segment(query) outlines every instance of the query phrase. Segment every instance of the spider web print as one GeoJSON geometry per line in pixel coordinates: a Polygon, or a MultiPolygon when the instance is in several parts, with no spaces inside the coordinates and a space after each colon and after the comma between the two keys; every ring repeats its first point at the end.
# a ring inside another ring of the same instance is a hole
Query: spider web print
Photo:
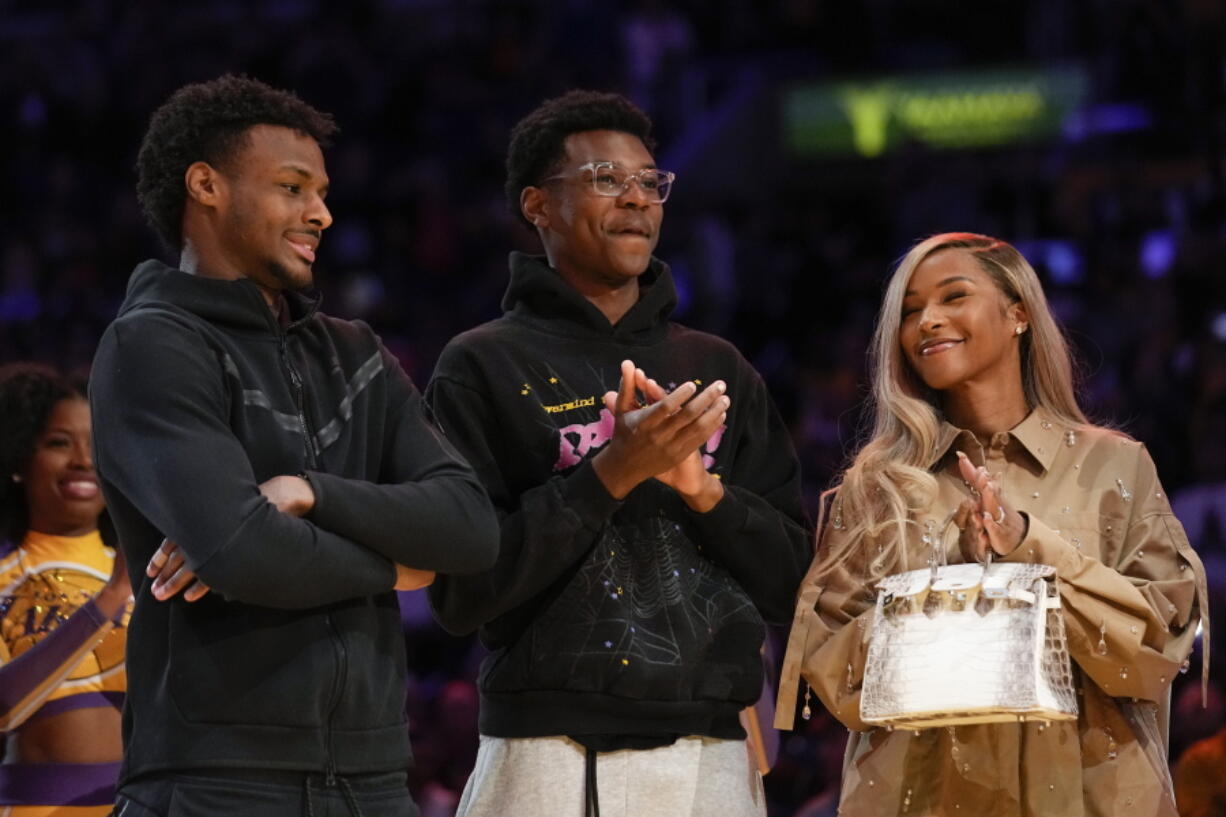
{"type": "Polygon", "coordinates": [[[547,654],[575,676],[580,666],[602,665],[679,667],[694,665],[727,621],[758,620],[758,613],[743,590],[722,570],[700,556],[679,525],[659,516],[634,526],[609,527],[602,542],[579,569],[560,598],[536,624],[536,657],[547,654]]]}

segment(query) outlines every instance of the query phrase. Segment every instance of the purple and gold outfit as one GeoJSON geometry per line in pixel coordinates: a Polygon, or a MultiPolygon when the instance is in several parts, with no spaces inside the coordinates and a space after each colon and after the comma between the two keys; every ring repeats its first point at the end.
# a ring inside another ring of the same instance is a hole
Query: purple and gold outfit
{"type": "MultiPolygon", "coordinates": [[[[29,531],[19,547],[9,545],[0,555],[0,728],[11,733],[27,722],[76,709],[99,707],[122,707],[126,686],[124,656],[128,611],[117,621],[107,620],[92,601],[113,572],[114,551],[105,546],[98,531],[74,538],[29,531]]],[[[101,817],[110,811],[119,763],[94,764],[7,764],[0,767],[0,815],[6,817],[101,817]]]]}

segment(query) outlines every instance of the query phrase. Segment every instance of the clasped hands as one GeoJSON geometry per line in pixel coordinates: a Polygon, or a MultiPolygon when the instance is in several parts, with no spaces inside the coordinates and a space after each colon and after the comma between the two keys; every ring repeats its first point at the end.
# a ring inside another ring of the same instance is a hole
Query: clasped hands
{"type": "Polygon", "coordinates": [[[630,361],[622,361],[619,389],[603,395],[604,405],[614,417],[614,432],[609,442],[591,462],[596,474],[613,497],[621,500],[643,481],[654,478],[674,489],[694,511],[710,511],[724,496],[723,484],[703,466],[700,448],[725,421],[730,402],[724,381],[716,381],[700,391],[695,382],[687,381],[669,393],[630,361]],[[639,403],[639,393],[644,397],[645,405],[639,403]]]}
{"type": "MultiPolygon", "coordinates": [[[[208,594],[211,588],[199,579],[187,564],[182,551],[175,542],[165,538],[147,564],[146,575],[154,580],[151,586],[152,595],[160,601],[165,601],[182,592],[185,601],[194,602],[208,594]]],[[[296,517],[305,516],[314,507],[315,495],[310,483],[301,476],[282,475],[270,479],[259,485],[260,492],[279,512],[296,517]]],[[[396,564],[396,581],[394,589],[405,591],[420,589],[431,584],[435,577],[434,571],[416,569],[396,564]]]]}
{"type": "Polygon", "coordinates": [[[1001,496],[999,481],[991,476],[984,466],[974,466],[962,451],[957,451],[959,473],[964,483],[971,490],[971,496],[960,504],[954,513],[953,520],[960,532],[959,547],[965,561],[985,561],[989,547],[996,555],[1005,556],[1011,553],[1021,544],[1028,530],[1027,519],[1006,504],[1001,496]]]}

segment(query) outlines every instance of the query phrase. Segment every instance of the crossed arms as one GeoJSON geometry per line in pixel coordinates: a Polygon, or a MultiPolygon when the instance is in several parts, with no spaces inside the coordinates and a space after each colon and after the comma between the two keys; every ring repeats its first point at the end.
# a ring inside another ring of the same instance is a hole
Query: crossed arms
{"type": "Polygon", "coordinates": [[[153,559],[163,537],[176,545],[187,568],[205,585],[229,599],[292,610],[388,591],[403,578],[393,565],[411,563],[417,581],[427,581],[429,571],[472,571],[489,566],[497,550],[497,528],[493,511],[472,471],[425,419],[419,393],[386,351],[382,351],[388,384],[382,446],[385,461],[377,482],[312,473],[312,486],[293,475],[257,482],[249,455],[231,429],[229,397],[217,352],[195,330],[169,315],[155,314],[115,322],[100,342],[91,390],[96,460],[107,498],[133,561],[153,559]]]}

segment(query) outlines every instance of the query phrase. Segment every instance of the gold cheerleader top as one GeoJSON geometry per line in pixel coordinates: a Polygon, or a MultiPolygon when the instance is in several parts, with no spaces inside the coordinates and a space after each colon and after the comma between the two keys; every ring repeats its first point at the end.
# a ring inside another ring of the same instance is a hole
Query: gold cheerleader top
{"type": "Polygon", "coordinates": [[[98,530],[82,536],[57,536],[29,530],[21,545],[0,556],[0,666],[0,696],[8,712],[0,712],[0,728],[12,729],[33,715],[46,715],[89,706],[120,706],[125,688],[124,653],[131,602],[118,621],[106,621],[90,602],[111,577],[116,552],[104,544],[98,530]],[[25,655],[46,640],[44,647],[25,655]]]}

